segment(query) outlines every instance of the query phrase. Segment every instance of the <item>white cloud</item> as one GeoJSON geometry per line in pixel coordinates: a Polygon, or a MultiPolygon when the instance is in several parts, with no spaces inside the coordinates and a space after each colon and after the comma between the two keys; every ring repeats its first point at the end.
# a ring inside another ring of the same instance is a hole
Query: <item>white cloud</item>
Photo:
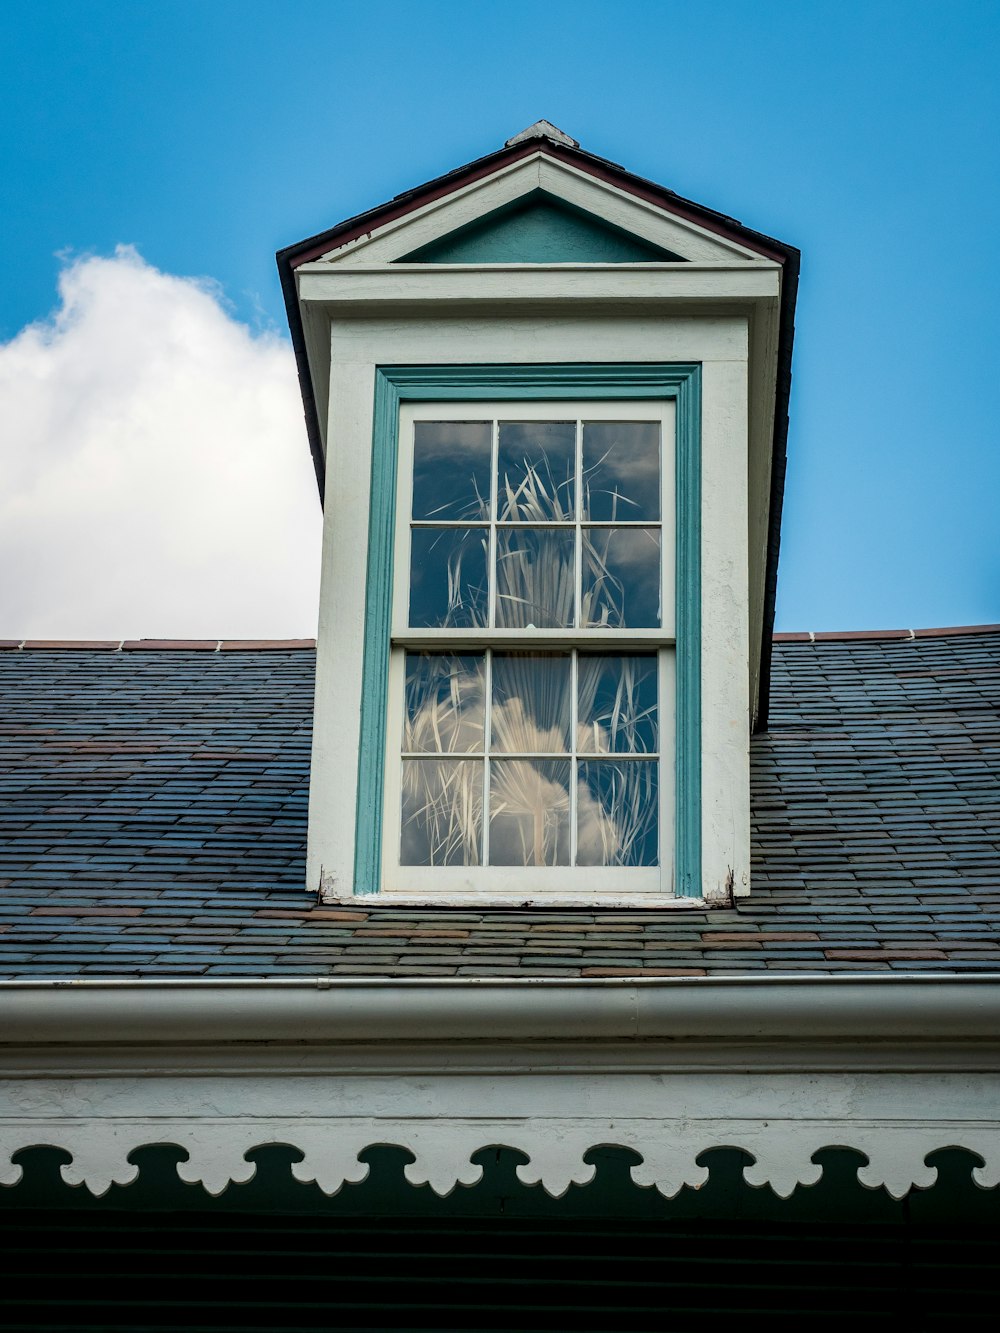
{"type": "Polygon", "coordinates": [[[27,327],[0,349],[0,638],[114,638],[149,637],[231,638],[312,636],[316,626],[321,518],[290,348],[275,333],[256,333],[230,316],[211,284],[161,273],[124,246],[112,258],[88,257],[71,262],[60,275],[60,306],[51,320],[27,327]]]}

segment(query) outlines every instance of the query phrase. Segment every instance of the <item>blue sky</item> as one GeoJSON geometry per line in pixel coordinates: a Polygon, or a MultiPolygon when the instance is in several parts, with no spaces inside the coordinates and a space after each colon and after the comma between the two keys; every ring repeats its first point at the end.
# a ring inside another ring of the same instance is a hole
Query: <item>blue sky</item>
{"type": "Polygon", "coordinates": [[[868,628],[1000,621],[1000,435],[993,395],[1000,370],[1000,268],[995,261],[1000,197],[1000,0],[761,3],[506,3],[338,3],[207,0],[41,0],[8,8],[0,58],[0,186],[5,241],[0,269],[0,339],[11,340],[58,308],[57,276],[71,257],[109,257],[126,244],[163,275],[213,279],[227,315],[262,337],[284,329],[273,251],[485,152],[540,116],[551,119],[594,151],[801,248],[803,257],[777,628],[868,628]]]}

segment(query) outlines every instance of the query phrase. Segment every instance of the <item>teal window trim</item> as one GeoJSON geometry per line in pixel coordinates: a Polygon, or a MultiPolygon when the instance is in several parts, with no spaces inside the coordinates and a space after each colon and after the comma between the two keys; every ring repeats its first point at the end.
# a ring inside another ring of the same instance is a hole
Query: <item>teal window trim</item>
{"type": "Polygon", "coordinates": [[[675,400],[676,406],[676,623],[675,894],[701,897],[701,365],[696,363],[638,364],[551,364],[376,367],[356,823],[354,890],[356,895],[376,895],[380,890],[384,779],[400,403],[419,401],[675,400]]]}

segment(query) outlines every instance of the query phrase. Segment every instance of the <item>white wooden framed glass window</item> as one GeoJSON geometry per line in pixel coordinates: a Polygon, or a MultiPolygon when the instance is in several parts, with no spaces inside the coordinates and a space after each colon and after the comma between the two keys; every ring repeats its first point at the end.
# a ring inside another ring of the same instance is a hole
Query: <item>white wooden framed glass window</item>
{"type": "Polygon", "coordinates": [[[382,852],[383,890],[428,898],[485,897],[519,901],[549,897],[587,901],[673,893],[675,634],[675,414],[673,401],[561,402],[402,403],[400,417],[382,852]]]}

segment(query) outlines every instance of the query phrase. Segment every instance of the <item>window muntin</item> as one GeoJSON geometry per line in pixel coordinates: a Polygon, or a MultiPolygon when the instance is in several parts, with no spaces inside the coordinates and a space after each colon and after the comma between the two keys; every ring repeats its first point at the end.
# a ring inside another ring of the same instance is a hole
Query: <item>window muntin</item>
{"type": "Polygon", "coordinates": [[[673,801],[673,403],[407,405],[402,407],[383,855],[385,888],[412,892],[589,895],[671,892],[673,801]],[[580,867],[601,867],[600,879],[580,876],[580,867]]]}

